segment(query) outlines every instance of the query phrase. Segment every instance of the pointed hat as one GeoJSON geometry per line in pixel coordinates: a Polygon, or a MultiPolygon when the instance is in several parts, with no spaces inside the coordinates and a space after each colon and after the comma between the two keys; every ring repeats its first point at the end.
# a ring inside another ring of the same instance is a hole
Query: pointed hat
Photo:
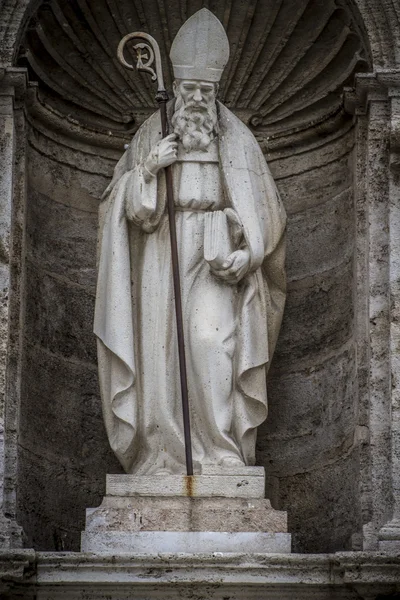
{"type": "Polygon", "coordinates": [[[208,9],[203,8],[190,17],[179,30],[172,44],[170,55],[173,66],[174,75],[176,79],[183,79],[202,80],[212,82],[218,82],[229,59],[229,42],[222,24],[208,9]]]}

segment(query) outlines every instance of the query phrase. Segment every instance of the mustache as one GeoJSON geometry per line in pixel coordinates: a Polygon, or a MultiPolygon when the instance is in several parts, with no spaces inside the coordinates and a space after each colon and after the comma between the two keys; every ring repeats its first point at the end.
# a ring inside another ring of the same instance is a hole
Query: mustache
{"type": "Polygon", "coordinates": [[[192,108],[199,109],[208,110],[209,106],[210,105],[206,102],[202,101],[197,101],[191,100],[187,102],[184,104],[185,108],[192,108]]]}

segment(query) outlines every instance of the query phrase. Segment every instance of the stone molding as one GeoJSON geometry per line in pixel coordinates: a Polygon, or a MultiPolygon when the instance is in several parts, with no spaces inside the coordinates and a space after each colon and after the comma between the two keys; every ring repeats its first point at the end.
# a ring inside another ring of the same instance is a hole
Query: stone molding
{"type": "Polygon", "coordinates": [[[391,521],[379,530],[379,548],[385,551],[400,552],[400,519],[395,516],[392,521],[391,521]]]}
{"type": "Polygon", "coordinates": [[[26,68],[10,67],[5,68],[0,68],[0,96],[12,96],[17,101],[23,99],[28,85],[28,73],[26,68]]]}
{"type": "Polygon", "coordinates": [[[385,102],[391,97],[400,95],[400,69],[379,69],[371,73],[360,73],[356,74],[354,87],[348,87],[344,88],[344,106],[346,111],[351,114],[360,115],[366,115],[371,102],[385,102]]]}
{"type": "Polygon", "coordinates": [[[382,553],[344,553],[313,555],[247,554],[238,553],[188,554],[159,554],[155,555],[121,554],[46,553],[28,550],[20,552],[0,552],[0,579],[3,592],[8,591],[17,595],[23,590],[23,598],[79,600],[86,598],[122,600],[134,597],[159,598],[193,598],[195,592],[206,598],[272,598],[282,600],[315,598],[319,600],[344,599],[374,599],[380,594],[392,594],[400,591],[399,577],[400,555],[393,556],[382,553]]]}
{"type": "Polygon", "coordinates": [[[28,548],[27,550],[11,551],[0,550],[0,597],[8,592],[19,583],[24,582],[30,575],[35,563],[36,557],[35,551],[28,548]]]}

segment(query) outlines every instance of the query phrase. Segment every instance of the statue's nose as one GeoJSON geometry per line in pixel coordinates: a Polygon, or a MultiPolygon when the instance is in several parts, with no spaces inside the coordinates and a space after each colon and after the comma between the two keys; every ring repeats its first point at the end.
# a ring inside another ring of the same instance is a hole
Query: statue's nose
{"type": "Polygon", "coordinates": [[[202,99],[202,95],[199,89],[197,89],[194,94],[193,98],[196,102],[200,102],[202,99]]]}

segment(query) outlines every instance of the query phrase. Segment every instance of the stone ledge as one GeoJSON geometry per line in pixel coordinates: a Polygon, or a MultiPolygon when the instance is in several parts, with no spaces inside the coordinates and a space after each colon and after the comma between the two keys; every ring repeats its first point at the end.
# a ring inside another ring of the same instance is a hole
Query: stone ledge
{"type": "Polygon", "coordinates": [[[0,550],[0,598],[3,598],[2,594],[7,592],[19,582],[23,581],[34,568],[36,557],[35,551],[30,549],[25,550],[0,550]]]}
{"type": "MultiPolygon", "coordinates": [[[[193,599],[268,600],[309,600],[375,600],[377,595],[399,593],[400,554],[353,552],[315,555],[243,554],[159,554],[155,555],[60,553],[48,553],[28,551],[35,556],[35,575],[25,582],[23,586],[16,587],[14,598],[42,600],[129,600],[178,599],[182,600],[193,599]]],[[[9,561],[13,561],[12,553],[6,553],[9,561]]]]}

